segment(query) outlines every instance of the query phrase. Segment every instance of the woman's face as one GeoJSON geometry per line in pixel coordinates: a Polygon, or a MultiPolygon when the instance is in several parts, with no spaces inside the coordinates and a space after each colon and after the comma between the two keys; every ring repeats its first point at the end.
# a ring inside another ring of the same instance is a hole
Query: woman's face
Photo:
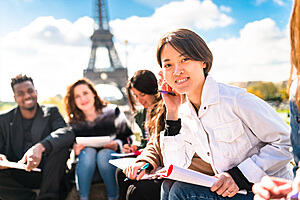
{"type": "Polygon", "coordinates": [[[187,94],[188,96],[199,95],[200,90],[205,82],[204,70],[203,70],[206,66],[204,62],[200,61],[191,60],[187,55],[182,54],[177,51],[169,44],[165,44],[162,49],[161,53],[161,57],[163,74],[164,78],[170,87],[171,86],[177,92],[181,94],[187,94]]]}
{"type": "Polygon", "coordinates": [[[138,102],[145,108],[147,108],[151,106],[155,103],[155,96],[153,95],[143,93],[133,87],[132,86],[131,90],[133,93],[138,102]]]}
{"type": "Polygon", "coordinates": [[[74,89],[74,97],[76,106],[82,111],[85,112],[89,110],[90,109],[94,109],[94,105],[95,99],[94,100],[95,95],[94,94],[86,84],[79,84],[81,85],[77,85],[74,89]]]}

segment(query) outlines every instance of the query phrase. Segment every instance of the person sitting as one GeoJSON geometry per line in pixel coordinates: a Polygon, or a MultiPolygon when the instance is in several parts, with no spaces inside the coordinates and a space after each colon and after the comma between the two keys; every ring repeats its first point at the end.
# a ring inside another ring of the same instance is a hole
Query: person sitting
{"type": "Polygon", "coordinates": [[[10,111],[0,115],[0,160],[24,163],[26,164],[26,171],[18,169],[8,168],[0,165],[0,199],[5,200],[20,200],[43,199],[59,199],[60,183],[64,174],[67,159],[69,155],[69,147],[73,144],[74,136],[70,129],[66,127],[65,123],[56,106],[40,105],[37,102],[37,93],[32,78],[25,75],[19,75],[11,80],[11,86],[14,93],[14,98],[18,106],[10,111]],[[31,189],[41,189],[37,198],[35,192],[31,189]],[[41,172],[31,171],[35,168],[40,168],[41,172]]]}
{"type": "Polygon", "coordinates": [[[134,151],[138,149],[143,149],[146,145],[150,137],[149,131],[146,125],[150,118],[150,114],[153,107],[158,102],[162,99],[160,93],[158,93],[158,87],[157,80],[155,76],[151,71],[147,70],[138,70],[128,82],[126,88],[127,96],[129,103],[131,111],[134,115],[134,118],[141,131],[141,137],[140,135],[141,144],[137,147],[132,144],[130,149],[128,144],[124,144],[122,151],[126,153],[134,151]],[[143,109],[137,110],[137,102],[143,106],[143,109]]]}
{"type": "Polygon", "coordinates": [[[99,97],[92,83],[87,79],[83,78],[70,85],[67,90],[67,93],[65,97],[65,104],[69,123],[76,136],[86,137],[91,136],[110,136],[113,140],[101,148],[88,147],[75,143],[73,147],[76,155],[78,155],[78,162],[76,166],[75,177],[77,190],[78,190],[80,199],[83,200],[89,199],[90,187],[97,166],[101,177],[103,180],[107,190],[107,195],[109,200],[113,200],[118,199],[118,187],[115,176],[116,168],[107,161],[114,158],[111,153],[119,152],[123,144],[127,142],[126,138],[132,135],[132,132],[127,123],[125,115],[116,105],[110,104],[99,97]]]}
{"type": "Polygon", "coordinates": [[[297,77],[292,83],[290,87],[290,110],[291,116],[290,120],[291,132],[291,140],[293,149],[294,159],[296,165],[294,168],[295,172],[297,170],[295,179],[293,181],[285,179],[281,179],[276,177],[266,176],[258,183],[253,186],[253,191],[255,195],[253,199],[259,200],[263,200],[284,198],[285,199],[292,195],[296,195],[294,199],[300,199],[300,195],[296,194],[300,192],[300,171],[299,167],[300,153],[300,135],[299,137],[300,114],[299,110],[300,106],[300,79],[299,75],[300,71],[300,47],[299,43],[300,39],[300,0],[295,0],[294,3],[290,21],[290,34],[291,56],[291,72],[289,82],[291,82],[293,75],[293,70],[296,70],[297,77]]]}
{"type": "Polygon", "coordinates": [[[161,86],[162,90],[175,93],[175,95],[164,94],[162,95],[166,108],[166,129],[161,134],[160,142],[164,165],[167,166],[171,164],[185,168],[189,167],[194,156],[196,154],[202,159],[204,163],[209,164],[218,180],[209,188],[203,186],[175,181],[165,180],[162,185],[161,200],[168,200],[196,198],[201,199],[252,199],[254,195],[251,191],[253,183],[259,182],[263,176],[268,175],[290,179],[292,178],[292,167],[290,163],[293,154],[288,150],[291,146],[289,135],[289,127],[269,104],[240,88],[216,82],[209,73],[213,63],[213,55],[204,40],[196,33],[187,29],[177,29],[166,34],[159,41],[157,49],[157,60],[161,68],[163,81],[161,86]],[[246,195],[238,194],[238,190],[248,190],[246,195]],[[181,94],[186,94],[186,102],[182,102],[181,94]]]}
{"type": "MultiPolygon", "coordinates": [[[[125,144],[122,150],[123,152],[127,153],[136,151],[137,149],[141,149],[145,148],[152,134],[151,128],[149,128],[148,123],[152,123],[154,115],[156,114],[151,111],[156,108],[162,100],[161,95],[158,91],[158,85],[156,77],[151,71],[147,70],[137,70],[131,79],[129,79],[126,87],[128,100],[132,113],[134,113],[134,117],[135,121],[138,125],[142,131],[141,138],[141,145],[138,146],[125,144]],[[140,110],[137,109],[137,103],[140,103],[144,108],[140,110]]],[[[116,174],[118,182],[119,188],[119,192],[120,200],[127,199],[131,197],[126,197],[127,194],[133,192],[128,192],[128,187],[132,188],[138,182],[132,181],[128,181],[124,182],[125,176],[121,169],[117,169],[117,173],[116,174]]],[[[159,197],[160,189],[160,184],[158,185],[154,183],[152,188],[152,182],[148,182],[150,188],[151,187],[151,195],[148,195],[148,193],[142,193],[148,198],[152,199],[157,196],[159,197]]],[[[140,195],[139,199],[143,199],[140,195]]]]}

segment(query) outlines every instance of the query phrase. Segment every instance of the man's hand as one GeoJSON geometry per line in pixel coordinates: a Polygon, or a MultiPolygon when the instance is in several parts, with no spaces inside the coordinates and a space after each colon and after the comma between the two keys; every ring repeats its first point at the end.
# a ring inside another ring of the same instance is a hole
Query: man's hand
{"type": "Polygon", "coordinates": [[[40,143],[38,143],[33,146],[25,153],[23,157],[19,162],[25,164],[26,162],[26,171],[30,171],[35,168],[39,166],[40,163],[42,158],[42,154],[45,150],[45,147],[40,143]]]}
{"type": "MultiPolygon", "coordinates": [[[[3,161],[8,161],[5,155],[1,154],[0,155],[0,160],[3,161]]],[[[1,166],[0,165],[0,170],[2,169],[6,169],[9,167],[1,166]]]]}

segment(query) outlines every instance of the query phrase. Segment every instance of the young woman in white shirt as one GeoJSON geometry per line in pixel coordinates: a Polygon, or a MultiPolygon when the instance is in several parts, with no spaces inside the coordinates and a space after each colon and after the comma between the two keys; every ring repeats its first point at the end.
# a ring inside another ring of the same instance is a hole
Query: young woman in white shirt
{"type": "Polygon", "coordinates": [[[163,200],[168,199],[228,199],[252,199],[254,195],[251,191],[252,185],[266,175],[270,175],[292,179],[292,167],[289,163],[293,156],[290,151],[289,127],[267,103],[243,89],[216,82],[209,74],[213,60],[212,54],[205,42],[201,37],[192,31],[185,29],[179,29],[168,33],[160,39],[157,50],[157,60],[162,69],[162,90],[175,92],[176,96],[163,93],[163,99],[167,109],[166,120],[166,129],[161,135],[161,147],[165,166],[172,164],[187,168],[195,154],[199,155],[203,161],[211,165],[213,171],[218,180],[211,188],[174,181],[165,180],[163,184],[161,197],[163,200]],[[245,195],[236,193],[245,188],[249,193],[245,195]],[[188,97],[184,103],[181,98],[182,93],[188,97]]]}

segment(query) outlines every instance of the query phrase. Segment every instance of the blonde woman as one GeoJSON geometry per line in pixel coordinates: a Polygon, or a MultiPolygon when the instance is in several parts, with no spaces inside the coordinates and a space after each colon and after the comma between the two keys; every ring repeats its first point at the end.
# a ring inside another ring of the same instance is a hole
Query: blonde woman
{"type": "MultiPolygon", "coordinates": [[[[300,0],[295,0],[291,16],[290,23],[290,34],[291,56],[291,72],[289,82],[291,83],[292,78],[294,74],[294,68],[295,70],[296,78],[293,82],[290,88],[290,110],[291,116],[290,120],[291,130],[291,139],[293,150],[294,155],[294,159],[297,164],[299,163],[300,153],[300,139],[299,132],[300,114],[299,110],[300,106],[300,45],[300,0]]],[[[295,193],[300,192],[300,171],[298,170],[295,178],[293,182],[285,179],[281,179],[267,176],[263,178],[261,182],[254,185],[253,190],[255,194],[254,200],[261,200],[285,198],[290,194],[291,195],[295,193]]],[[[298,166],[296,166],[294,170],[297,170],[298,166]]],[[[297,194],[295,199],[299,199],[297,194]]]]}

